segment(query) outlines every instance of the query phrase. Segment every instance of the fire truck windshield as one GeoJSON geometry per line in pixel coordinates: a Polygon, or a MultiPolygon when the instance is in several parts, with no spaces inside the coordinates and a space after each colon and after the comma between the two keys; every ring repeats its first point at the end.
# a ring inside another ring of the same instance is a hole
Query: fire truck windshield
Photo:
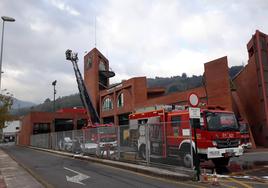
{"type": "Polygon", "coordinates": [[[108,127],[98,127],[98,130],[99,134],[115,134],[116,132],[116,128],[111,126],[106,126],[108,127]]]}
{"type": "Polygon", "coordinates": [[[235,114],[229,113],[223,113],[207,112],[206,114],[206,118],[207,122],[208,130],[213,131],[238,131],[239,129],[236,119],[234,115],[235,114]]]}
{"type": "Polygon", "coordinates": [[[99,127],[98,130],[100,137],[100,142],[111,142],[116,141],[116,128],[114,127],[99,127]]]}
{"type": "Polygon", "coordinates": [[[100,142],[112,142],[116,141],[116,137],[115,136],[113,137],[106,137],[100,138],[100,142]]]}

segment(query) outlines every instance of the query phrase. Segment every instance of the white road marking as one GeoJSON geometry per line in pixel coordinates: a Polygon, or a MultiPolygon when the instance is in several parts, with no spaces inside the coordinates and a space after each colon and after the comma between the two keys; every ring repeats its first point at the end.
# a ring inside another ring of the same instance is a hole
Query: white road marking
{"type": "Polygon", "coordinates": [[[66,175],[66,179],[67,181],[83,185],[86,185],[80,181],[82,181],[91,177],[86,175],[71,169],[66,167],[63,168],[67,170],[68,170],[77,174],[77,175],[71,177],[66,175]]]}

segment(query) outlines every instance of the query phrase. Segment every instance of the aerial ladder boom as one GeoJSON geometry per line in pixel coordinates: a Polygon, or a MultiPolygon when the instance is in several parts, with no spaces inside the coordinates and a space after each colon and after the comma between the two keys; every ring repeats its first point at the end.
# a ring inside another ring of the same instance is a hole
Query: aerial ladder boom
{"type": "Polygon", "coordinates": [[[73,53],[72,50],[68,49],[66,52],[66,59],[71,61],[72,63],[76,78],[80,95],[81,100],[83,104],[86,109],[87,113],[89,117],[89,122],[90,120],[91,125],[98,124],[100,123],[100,119],[96,110],[94,107],[89,95],[85,86],[85,84],[80,71],[77,64],[78,60],[78,55],[77,53],[73,53]]]}

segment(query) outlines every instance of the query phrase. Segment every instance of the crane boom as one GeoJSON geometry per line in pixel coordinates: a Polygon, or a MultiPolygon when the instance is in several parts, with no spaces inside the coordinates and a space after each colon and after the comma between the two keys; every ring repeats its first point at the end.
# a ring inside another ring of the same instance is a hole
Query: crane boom
{"type": "Polygon", "coordinates": [[[72,63],[75,74],[78,87],[80,95],[80,97],[89,117],[90,122],[93,126],[93,124],[98,124],[100,123],[100,119],[98,114],[95,108],[94,107],[90,97],[85,86],[85,84],[80,71],[77,64],[78,60],[78,55],[77,53],[73,53],[71,49],[70,51],[69,48],[66,52],[66,59],[71,61],[72,63]]]}

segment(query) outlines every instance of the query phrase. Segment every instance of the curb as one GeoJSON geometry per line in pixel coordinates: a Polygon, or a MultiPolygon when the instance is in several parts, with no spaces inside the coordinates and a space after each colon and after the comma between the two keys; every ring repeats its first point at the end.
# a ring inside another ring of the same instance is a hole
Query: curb
{"type": "MultiPolygon", "coordinates": [[[[53,186],[48,183],[44,180],[38,175],[35,173],[29,168],[25,165],[16,160],[16,158],[12,156],[12,155],[8,153],[3,150],[3,152],[4,152],[13,160],[24,170],[28,173],[37,181],[42,185],[47,188],[53,188],[53,186]]],[[[6,188],[8,188],[7,186],[6,188]]],[[[1,188],[1,185],[0,187],[1,188]]]]}
{"type": "Polygon", "coordinates": [[[83,160],[89,161],[102,164],[105,165],[123,169],[131,171],[148,175],[156,177],[158,177],[179,181],[184,181],[193,180],[194,175],[193,171],[187,171],[187,174],[180,173],[169,171],[164,169],[160,169],[155,167],[151,167],[126,163],[122,162],[109,160],[96,158],[88,156],[77,155],[75,154],[59,151],[34,147],[30,146],[27,146],[27,148],[48,152],[68,157],[83,160]]]}

